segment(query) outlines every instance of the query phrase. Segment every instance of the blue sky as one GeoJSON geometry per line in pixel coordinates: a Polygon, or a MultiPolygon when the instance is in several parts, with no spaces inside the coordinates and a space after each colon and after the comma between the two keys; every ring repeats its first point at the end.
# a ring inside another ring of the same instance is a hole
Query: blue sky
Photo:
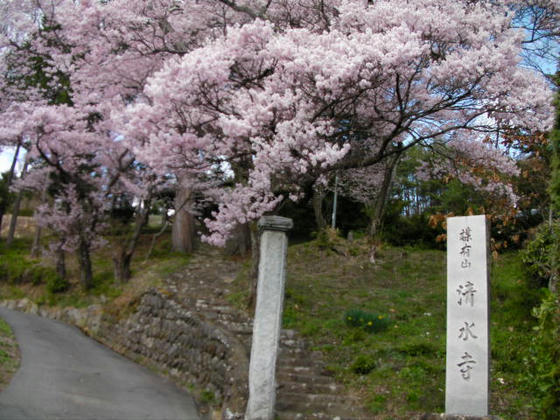
{"type": "MultiPolygon", "coordinates": [[[[2,173],[8,171],[11,165],[13,157],[14,152],[14,148],[10,148],[6,147],[7,148],[3,148],[0,152],[0,173],[2,173]]],[[[21,155],[19,159],[18,169],[21,170],[23,159],[23,155],[21,155]]]]}

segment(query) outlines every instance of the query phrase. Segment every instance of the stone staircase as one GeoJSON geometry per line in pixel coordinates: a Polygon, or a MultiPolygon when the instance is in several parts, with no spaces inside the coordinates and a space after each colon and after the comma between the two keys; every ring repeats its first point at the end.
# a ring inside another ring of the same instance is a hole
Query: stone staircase
{"type": "MultiPolygon", "coordinates": [[[[276,416],[277,420],[308,419],[352,420],[373,418],[365,412],[359,399],[348,394],[344,387],[336,383],[327,370],[319,352],[308,351],[305,341],[293,330],[283,330],[281,335],[279,358],[277,362],[277,387],[276,416]]],[[[248,359],[250,354],[252,335],[252,319],[243,311],[236,308],[227,301],[226,297],[239,269],[239,264],[224,257],[216,250],[211,249],[203,253],[197,253],[185,272],[175,273],[165,280],[166,289],[184,307],[196,310],[201,317],[230,332],[245,346],[248,359]]]]}

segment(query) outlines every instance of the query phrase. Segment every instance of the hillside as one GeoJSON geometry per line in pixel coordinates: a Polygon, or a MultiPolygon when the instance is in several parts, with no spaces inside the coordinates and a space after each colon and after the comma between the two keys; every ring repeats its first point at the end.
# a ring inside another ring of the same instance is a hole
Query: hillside
{"type": "MultiPolygon", "coordinates": [[[[336,238],[330,241],[310,241],[289,246],[286,294],[283,328],[295,331],[304,338],[308,352],[320,352],[327,375],[345,388],[347,393],[363,403],[373,418],[405,418],[414,413],[442,412],[444,408],[445,346],[445,253],[441,251],[383,246],[376,265],[367,261],[367,247],[364,240],[348,241],[336,238]],[[354,314],[370,316],[377,328],[356,328],[349,320],[354,314]]],[[[72,280],[70,289],[64,293],[50,293],[46,287],[52,269],[47,262],[26,260],[27,239],[20,239],[15,250],[2,250],[2,282],[0,286],[0,300],[28,296],[39,304],[82,307],[94,303],[108,304],[108,310],[119,311],[150,286],[164,287],[171,278],[175,285],[183,285],[185,292],[183,299],[210,301],[213,293],[220,295],[220,301],[246,314],[250,260],[226,256],[219,250],[203,246],[190,258],[168,253],[169,238],[161,237],[149,261],[143,260],[152,237],[146,235],[133,267],[135,271],[132,281],[125,285],[113,285],[108,250],[101,250],[96,257],[96,286],[88,295],[80,291],[76,280],[72,280]],[[26,262],[27,272],[16,278],[9,278],[7,265],[16,265],[17,260],[26,262]],[[33,276],[33,267],[39,267],[43,276],[33,276]],[[201,286],[188,288],[187,281],[201,286]]],[[[492,263],[491,290],[492,395],[491,413],[507,419],[531,418],[529,395],[523,392],[523,377],[530,330],[535,325],[529,311],[536,303],[536,293],[527,288],[519,257],[515,252],[501,256],[492,263]]]]}
{"type": "MultiPolygon", "coordinates": [[[[288,255],[288,274],[283,328],[292,328],[300,332],[311,344],[311,349],[321,351],[335,377],[360,396],[372,414],[381,415],[385,418],[406,418],[409,412],[444,412],[445,366],[445,322],[446,302],[445,253],[441,251],[384,246],[376,266],[368,262],[365,240],[351,243],[339,239],[333,247],[316,241],[291,246],[288,255]],[[347,317],[360,310],[389,322],[384,331],[373,332],[349,325],[347,317]]],[[[491,264],[491,339],[492,357],[491,388],[491,413],[507,419],[530,418],[530,401],[523,391],[524,359],[526,355],[530,332],[535,323],[529,312],[537,302],[537,293],[526,288],[520,260],[516,252],[501,256],[491,264]]],[[[240,296],[233,294],[230,299],[236,300],[240,296]]]]}

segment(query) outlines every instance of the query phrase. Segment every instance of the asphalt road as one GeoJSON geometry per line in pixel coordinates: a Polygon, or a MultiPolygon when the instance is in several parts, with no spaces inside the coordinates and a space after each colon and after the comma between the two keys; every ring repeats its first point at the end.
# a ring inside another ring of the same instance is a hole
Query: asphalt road
{"type": "Polygon", "coordinates": [[[16,336],[22,355],[22,363],[10,384],[0,395],[0,420],[142,420],[192,420],[200,418],[191,397],[182,392],[174,385],[155,375],[148,370],[126,359],[84,335],[77,329],[59,322],[9,310],[0,306],[0,316],[10,324],[16,336]]]}

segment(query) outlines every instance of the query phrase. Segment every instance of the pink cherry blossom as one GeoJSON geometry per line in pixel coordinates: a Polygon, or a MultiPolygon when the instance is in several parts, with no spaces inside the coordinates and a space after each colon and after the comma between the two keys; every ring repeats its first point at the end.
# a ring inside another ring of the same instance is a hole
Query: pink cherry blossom
{"type": "MultiPolygon", "coordinates": [[[[40,100],[46,89],[30,89],[27,96],[2,81],[9,95],[0,101],[6,136],[13,138],[25,132],[34,145],[32,152],[59,171],[75,175],[84,165],[83,156],[90,156],[100,179],[94,190],[107,192],[108,187],[141,195],[144,179],[125,163],[139,161],[156,178],[188,172],[193,181],[217,177],[229,186],[219,189],[193,185],[217,203],[218,211],[206,223],[209,230],[206,240],[221,245],[238,223],[246,223],[274,210],[280,201],[301,196],[301,190],[336,171],[353,173],[358,181],[361,172],[371,174],[398,151],[434,141],[447,141],[461,131],[490,132],[497,126],[546,131],[552,124],[551,92],[545,79],[522,65],[522,51],[528,40],[514,18],[529,2],[496,1],[398,0],[355,1],[347,0],[197,1],[187,0],[129,1],[12,0],[0,9],[4,16],[14,16],[14,22],[2,28],[1,46],[22,53],[22,40],[29,41],[29,51],[44,58],[49,79],[48,92],[60,86],[60,75],[67,75],[71,88],[71,104],[60,106],[40,100]],[[33,111],[24,125],[15,116],[24,105],[33,111]],[[51,29],[44,31],[33,16],[41,16],[51,29]]],[[[557,1],[538,0],[556,17],[557,1]]],[[[2,54],[0,69],[6,69],[7,54],[2,54]]],[[[480,146],[473,143],[467,147],[476,155],[480,146]]],[[[482,154],[489,163],[498,156],[482,154]]],[[[464,153],[451,142],[458,155],[464,153]]],[[[31,70],[22,64],[20,72],[31,70]]]]}

